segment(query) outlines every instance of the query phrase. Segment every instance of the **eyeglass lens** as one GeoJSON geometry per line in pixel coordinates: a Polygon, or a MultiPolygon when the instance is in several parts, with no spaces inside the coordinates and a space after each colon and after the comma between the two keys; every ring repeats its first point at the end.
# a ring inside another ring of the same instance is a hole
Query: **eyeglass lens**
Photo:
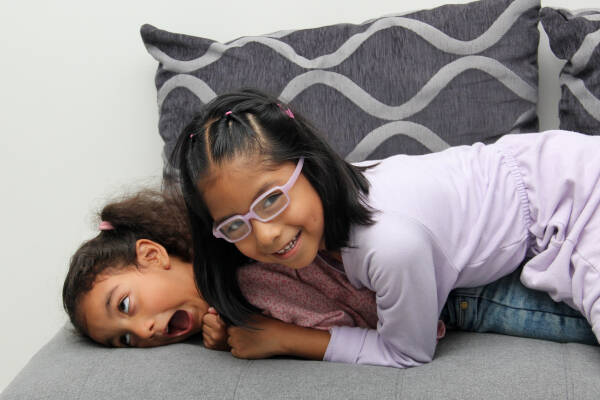
{"type": "MultiPolygon", "coordinates": [[[[266,222],[275,216],[288,205],[289,200],[285,193],[279,189],[275,189],[262,195],[252,207],[250,211],[260,218],[264,222],[266,222]]],[[[250,223],[241,218],[236,218],[219,227],[220,232],[231,240],[235,240],[243,237],[251,230],[250,223]]]]}

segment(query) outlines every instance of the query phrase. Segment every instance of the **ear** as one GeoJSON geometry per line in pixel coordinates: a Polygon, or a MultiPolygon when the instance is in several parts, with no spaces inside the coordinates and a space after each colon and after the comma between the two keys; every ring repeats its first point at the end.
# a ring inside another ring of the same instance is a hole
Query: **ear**
{"type": "Polygon", "coordinates": [[[169,256],[165,248],[158,243],[148,239],[140,239],[136,241],[136,253],[138,266],[143,267],[155,267],[165,269],[170,269],[171,265],[169,256]]]}

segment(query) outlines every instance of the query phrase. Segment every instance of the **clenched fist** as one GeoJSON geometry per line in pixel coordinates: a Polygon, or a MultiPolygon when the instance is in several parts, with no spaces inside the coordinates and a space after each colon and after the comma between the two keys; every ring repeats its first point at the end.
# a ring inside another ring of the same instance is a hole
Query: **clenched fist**
{"type": "Polygon", "coordinates": [[[207,314],[203,315],[203,320],[202,333],[204,346],[209,349],[226,351],[230,349],[227,343],[228,337],[227,330],[227,326],[213,307],[210,307],[207,314]]]}

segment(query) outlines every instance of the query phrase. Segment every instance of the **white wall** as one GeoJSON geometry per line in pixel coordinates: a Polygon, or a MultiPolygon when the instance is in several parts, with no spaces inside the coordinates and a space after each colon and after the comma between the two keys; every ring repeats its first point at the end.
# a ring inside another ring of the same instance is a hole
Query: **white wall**
{"type": "MultiPolygon", "coordinates": [[[[0,241],[2,258],[0,291],[0,392],[38,349],[53,336],[66,319],[61,307],[60,291],[69,258],[80,242],[94,234],[93,214],[107,199],[133,185],[158,181],[162,165],[160,154],[162,143],[158,135],[154,81],[155,62],[145,51],[139,35],[139,26],[147,22],[164,29],[225,40],[248,34],[261,34],[289,28],[311,27],[340,22],[359,22],[382,15],[441,5],[444,0],[426,0],[404,3],[396,0],[364,1],[337,1],[305,0],[297,2],[260,0],[201,1],[107,0],[99,2],[69,0],[52,1],[2,1],[0,5],[0,167],[2,194],[0,198],[0,241]]],[[[548,6],[593,7],[598,0],[545,1],[548,6]]]]}

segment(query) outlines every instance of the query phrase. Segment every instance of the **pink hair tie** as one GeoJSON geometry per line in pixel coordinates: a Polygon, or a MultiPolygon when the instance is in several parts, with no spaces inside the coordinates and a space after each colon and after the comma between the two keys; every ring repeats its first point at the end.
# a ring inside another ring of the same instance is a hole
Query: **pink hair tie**
{"type": "Polygon", "coordinates": [[[99,230],[102,231],[110,230],[114,230],[114,227],[110,222],[106,221],[101,221],[101,222],[99,225],[99,230]]]}
{"type": "Polygon", "coordinates": [[[228,116],[232,114],[232,113],[231,109],[229,112],[228,110],[225,114],[225,116],[228,116]]]}
{"type": "Polygon", "coordinates": [[[282,106],[282,105],[278,103],[279,104],[277,104],[280,109],[285,112],[285,113],[289,118],[294,119],[294,115],[290,108],[289,107],[285,109],[282,106]]]}

